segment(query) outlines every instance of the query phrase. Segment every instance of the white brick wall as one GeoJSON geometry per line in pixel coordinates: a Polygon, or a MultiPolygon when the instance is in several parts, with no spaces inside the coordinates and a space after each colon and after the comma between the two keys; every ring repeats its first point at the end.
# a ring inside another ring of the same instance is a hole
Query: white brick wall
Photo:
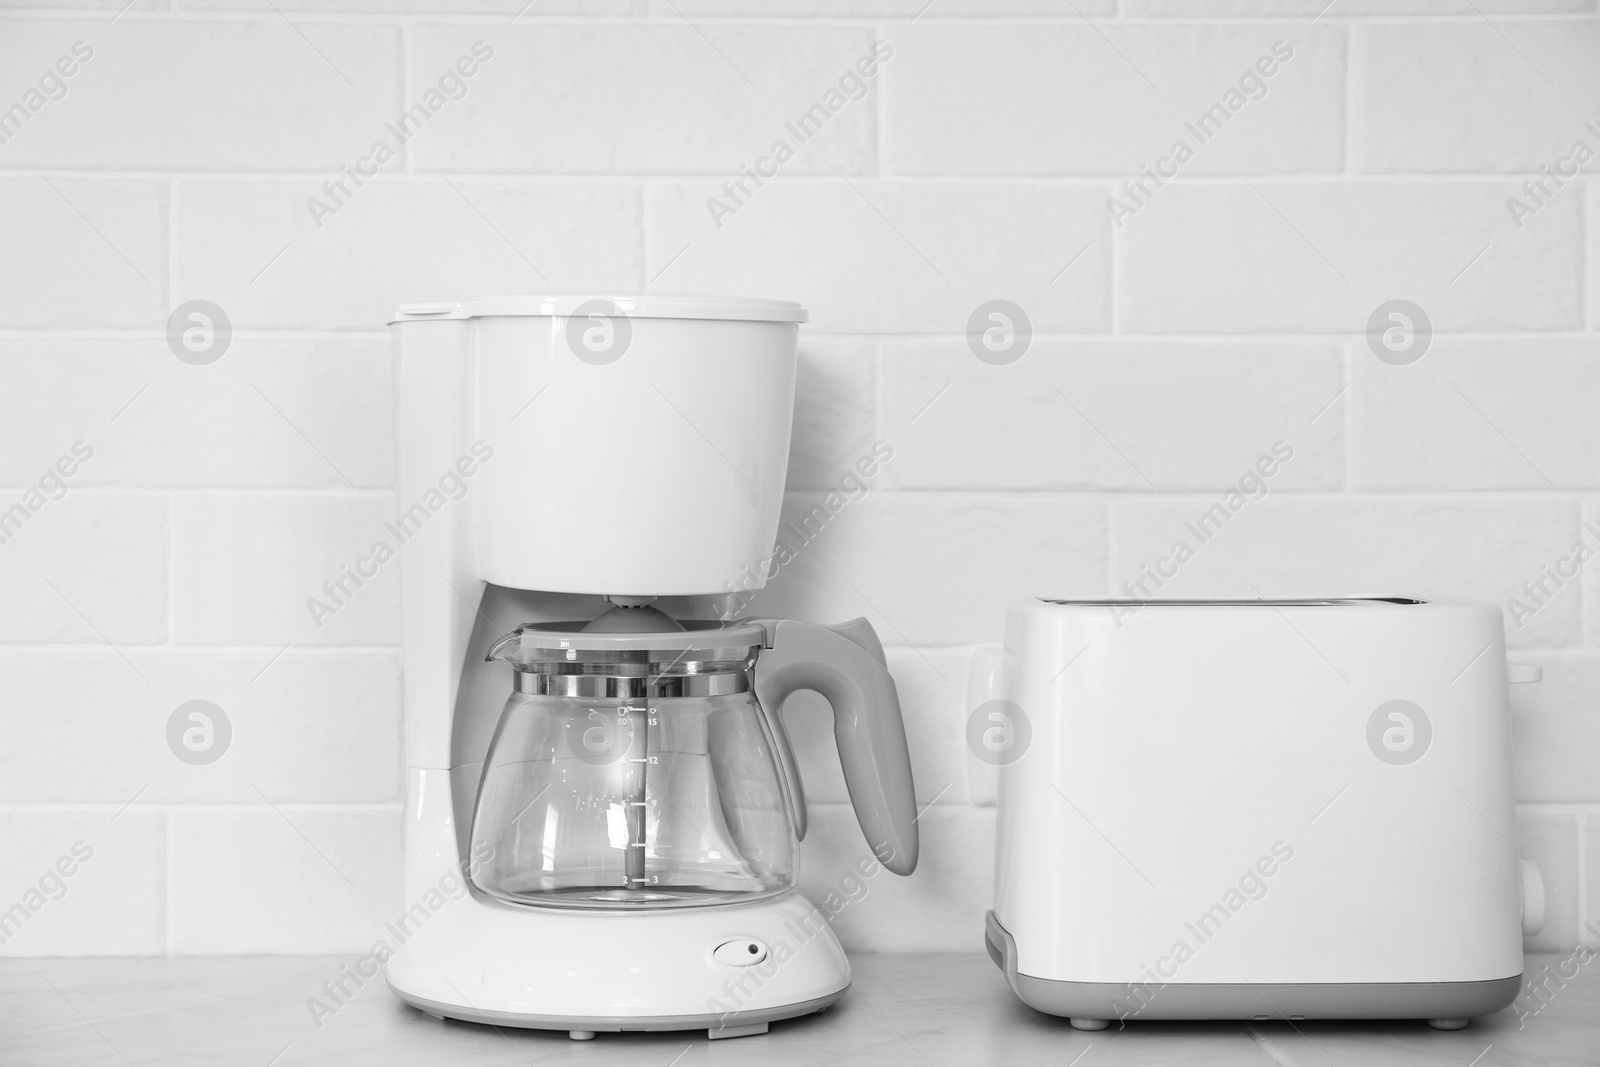
{"type": "MultiPolygon", "coordinates": [[[[963,745],[972,646],[999,640],[1004,603],[1018,595],[1110,593],[1276,439],[1296,448],[1270,493],[1182,572],[1179,593],[1228,594],[1428,588],[1505,602],[1600,518],[1599,227],[1587,169],[1517,224],[1506,201],[1581,140],[1600,150],[1600,20],[1579,0],[704,0],[213,0],[68,0],[51,8],[0,2],[0,110],[20,101],[81,40],[94,52],[0,149],[0,505],[15,501],[80,440],[94,453],[0,551],[0,908],[10,905],[79,840],[94,853],[0,954],[358,951],[399,903],[400,745],[396,591],[388,574],[318,630],[303,602],[389,515],[394,463],[386,316],[403,300],[542,290],[712,291],[798,298],[808,306],[787,508],[802,512],[879,438],[894,444],[894,460],[757,600],[759,610],[828,621],[865,613],[883,635],[906,704],[926,846],[914,879],[883,878],[836,922],[849,946],[976,950],[992,872],[993,794],[963,745]],[[879,39],[894,47],[869,87],[719,226],[705,205],[879,39]],[[480,39],[495,52],[381,171],[320,220],[306,206],[480,39]],[[1253,98],[1120,225],[1106,206],[1280,40],[1293,49],[1253,98]],[[1396,297],[1422,304],[1439,334],[1422,362],[1401,368],[1377,361],[1362,334],[1373,308],[1396,297]],[[225,307],[238,334],[222,361],[198,368],[174,359],[163,338],[169,311],[197,297],[225,307]],[[962,333],[976,305],[998,297],[1025,307],[1036,335],[1025,359],[1005,367],[974,360],[962,333]],[[234,733],[227,758],[192,767],[167,750],[167,717],[193,698],[225,707],[234,733]]],[[[1567,947],[1600,912],[1600,563],[1507,636],[1547,677],[1514,693],[1516,782],[1523,847],[1549,875],[1550,921],[1534,947],[1567,947]]],[[[798,697],[790,714],[814,810],[803,884],[821,892],[862,853],[823,709],[798,697]]]]}

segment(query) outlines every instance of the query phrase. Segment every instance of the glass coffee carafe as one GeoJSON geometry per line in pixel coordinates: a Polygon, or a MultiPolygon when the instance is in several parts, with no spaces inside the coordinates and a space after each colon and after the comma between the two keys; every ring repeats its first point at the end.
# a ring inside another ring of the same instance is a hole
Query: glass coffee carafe
{"type": "Polygon", "coordinates": [[[874,636],[863,644],[860,623],[834,629],[793,622],[677,623],[649,609],[669,630],[658,632],[592,632],[575,623],[526,625],[496,641],[488,657],[510,662],[514,683],[486,757],[472,825],[473,854],[490,856],[473,877],[479,889],[512,904],[584,909],[667,908],[757,900],[795,885],[799,840],[805,832],[804,796],[782,724],[768,714],[794,689],[815,688],[833,703],[847,782],[873,849],[891,870],[915,866],[916,841],[910,774],[898,704],[874,636]],[[785,647],[774,647],[772,638],[798,627],[785,647]]]}

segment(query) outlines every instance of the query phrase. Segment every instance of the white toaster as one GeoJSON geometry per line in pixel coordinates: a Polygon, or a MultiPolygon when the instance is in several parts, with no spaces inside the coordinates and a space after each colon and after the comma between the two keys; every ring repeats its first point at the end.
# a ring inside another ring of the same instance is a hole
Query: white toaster
{"type": "Polygon", "coordinates": [[[1360,597],[1317,600],[1030,600],[1010,606],[1002,668],[1004,697],[979,708],[984,761],[999,766],[995,900],[987,919],[987,948],[1014,991],[1028,1004],[1087,1030],[1130,1019],[1419,1018],[1446,1029],[1509,1006],[1520,990],[1523,934],[1543,920],[1541,881],[1516,847],[1510,774],[1508,680],[1538,680],[1538,668],[1506,665],[1501,613],[1494,605],[1458,600],[1360,597]]]}

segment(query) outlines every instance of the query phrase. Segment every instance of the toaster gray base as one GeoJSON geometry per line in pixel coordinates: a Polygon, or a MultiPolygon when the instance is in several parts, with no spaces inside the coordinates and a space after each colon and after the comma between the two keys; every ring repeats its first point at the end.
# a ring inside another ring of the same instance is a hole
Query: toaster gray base
{"type": "Polygon", "coordinates": [[[1015,941],[990,910],[986,915],[986,948],[1014,992],[1031,1007],[1043,1012],[1071,1018],[1075,1027],[1092,1028],[1095,1021],[1178,1020],[1425,1019],[1445,1023],[1491,1014],[1512,1004],[1521,989],[1522,975],[1479,981],[1424,983],[1168,983],[1157,985],[1078,982],[1043,979],[1018,973],[1015,941]]]}

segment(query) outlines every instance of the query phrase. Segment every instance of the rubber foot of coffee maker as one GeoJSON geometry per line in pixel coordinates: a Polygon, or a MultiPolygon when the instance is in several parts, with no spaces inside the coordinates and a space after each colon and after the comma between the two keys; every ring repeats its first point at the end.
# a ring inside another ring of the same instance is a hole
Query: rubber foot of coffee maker
{"type": "Polygon", "coordinates": [[[1432,1018],[1427,1020],[1428,1025],[1434,1029],[1450,1031],[1464,1029],[1468,1024],[1468,1018],[1432,1018]]]}
{"type": "Polygon", "coordinates": [[[769,1029],[768,1023],[763,1022],[749,1025],[726,1027],[707,1030],[708,1039],[714,1040],[718,1039],[750,1036],[767,1033],[769,1029]]]}
{"type": "Polygon", "coordinates": [[[1073,1028],[1082,1031],[1099,1031],[1107,1028],[1109,1020],[1080,1017],[1070,1017],[1069,1022],[1073,1028]]]}
{"type": "Polygon", "coordinates": [[[569,1030],[569,1039],[579,1041],[593,1040],[596,1036],[595,1031],[579,1030],[569,1030]]]}

